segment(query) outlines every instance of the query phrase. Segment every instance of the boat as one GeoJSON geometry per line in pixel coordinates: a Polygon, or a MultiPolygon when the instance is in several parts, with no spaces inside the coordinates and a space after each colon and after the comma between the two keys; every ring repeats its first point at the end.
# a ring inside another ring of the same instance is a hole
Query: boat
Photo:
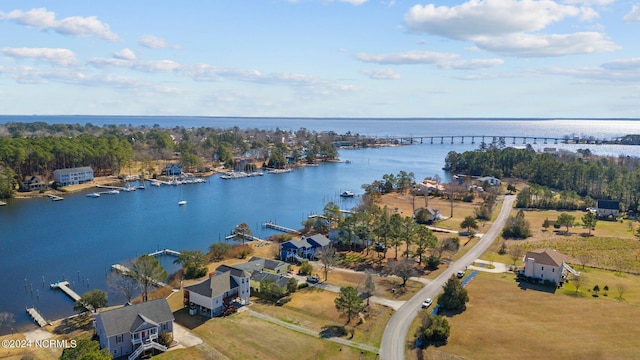
{"type": "Polygon", "coordinates": [[[107,194],[116,195],[114,194],[119,194],[120,192],[118,190],[114,189],[107,191],[107,194]]]}
{"type": "Polygon", "coordinates": [[[85,196],[89,197],[96,198],[100,197],[100,194],[95,192],[91,193],[90,193],[85,196]]]}
{"type": "Polygon", "coordinates": [[[153,186],[160,187],[161,185],[161,183],[157,181],[151,181],[151,185],[153,186]]]}
{"type": "Polygon", "coordinates": [[[8,204],[7,203],[2,201],[0,201],[0,206],[4,206],[8,204]]]}
{"type": "Polygon", "coordinates": [[[179,207],[180,206],[183,206],[187,204],[187,201],[186,200],[182,200],[178,202],[179,207]]]}
{"type": "Polygon", "coordinates": [[[65,199],[63,198],[62,197],[51,194],[47,195],[49,199],[51,199],[53,201],[60,201],[65,199]]]}
{"type": "Polygon", "coordinates": [[[352,191],[347,190],[343,191],[340,195],[340,197],[354,197],[354,193],[352,191]]]}
{"type": "Polygon", "coordinates": [[[291,172],[293,171],[293,168],[286,168],[284,169],[275,169],[267,170],[267,173],[272,174],[279,174],[291,172]]]}

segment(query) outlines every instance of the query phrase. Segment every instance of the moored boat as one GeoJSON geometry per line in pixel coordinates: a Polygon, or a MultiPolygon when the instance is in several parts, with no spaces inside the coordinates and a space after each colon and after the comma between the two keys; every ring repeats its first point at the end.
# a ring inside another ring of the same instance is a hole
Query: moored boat
{"type": "Polygon", "coordinates": [[[342,197],[354,197],[354,193],[352,191],[347,190],[343,191],[340,195],[342,197]]]}

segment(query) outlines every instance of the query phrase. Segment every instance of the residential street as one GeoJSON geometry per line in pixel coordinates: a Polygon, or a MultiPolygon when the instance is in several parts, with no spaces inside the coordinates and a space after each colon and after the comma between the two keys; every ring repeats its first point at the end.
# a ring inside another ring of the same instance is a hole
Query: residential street
{"type": "Polygon", "coordinates": [[[394,313],[386,327],[383,336],[380,349],[380,358],[384,360],[389,360],[404,359],[404,354],[407,334],[409,327],[421,308],[422,300],[428,297],[435,299],[440,292],[445,282],[458,271],[464,269],[481,255],[493,242],[504,226],[512,208],[516,197],[513,195],[506,195],[504,199],[502,207],[496,220],[488,231],[481,238],[477,245],[472,248],[456,262],[450,264],[448,268],[439,276],[434,280],[428,284],[394,313]]]}

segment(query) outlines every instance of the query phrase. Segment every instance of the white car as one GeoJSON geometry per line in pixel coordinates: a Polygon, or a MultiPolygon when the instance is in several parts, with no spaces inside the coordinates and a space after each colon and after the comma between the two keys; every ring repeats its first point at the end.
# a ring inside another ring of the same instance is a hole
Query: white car
{"type": "Polygon", "coordinates": [[[426,298],[424,302],[423,300],[422,307],[423,308],[428,308],[432,303],[432,299],[430,298],[426,298]]]}

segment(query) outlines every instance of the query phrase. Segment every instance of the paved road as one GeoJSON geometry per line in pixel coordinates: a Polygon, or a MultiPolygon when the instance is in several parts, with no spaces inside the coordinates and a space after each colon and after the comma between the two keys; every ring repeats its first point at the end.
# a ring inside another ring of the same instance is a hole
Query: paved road
{"type": "Polygon", "coordinates": [[[380,349],[380,358],[384,360],[396,360],[403,359],[405,350],[406,338],[409,326],[420,310],[423,299],[429,297],[435,299],[440,292],[445,282],[454,274],[458,271],[463,269],[479,257],[491,244],[504,226],[511,210],[516,199],[514,195],[506,195],[501,210],[496,220],[488,231],[482,237],[478,244],[472,248],[456,262],[450,264],[448,268],[439,276],[433,281],[422,289],[396,312],[394,314],[386,326],[383,336],[380,349]]]}

